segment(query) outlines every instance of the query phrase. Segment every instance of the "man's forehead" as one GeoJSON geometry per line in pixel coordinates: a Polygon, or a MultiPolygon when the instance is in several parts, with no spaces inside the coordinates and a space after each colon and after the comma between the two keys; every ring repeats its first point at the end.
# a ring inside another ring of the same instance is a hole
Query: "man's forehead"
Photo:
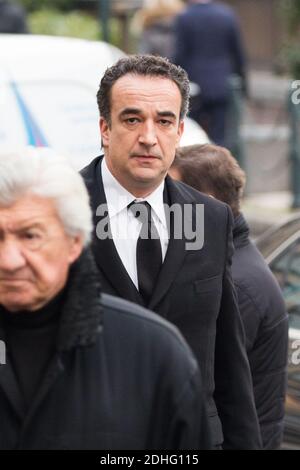
{"type": "Polygon", "coordinates": [[[8,211],[6,211],[2,214],[0,210],[1,217],[0,222],[0,230],[7,229],[11,230],[15,230],[23,228],[27,228],[39,226],[40,227],[47,226],[49,221],[51,217],[50,215],[40,214],[36,214],[28,212],[16,212],[12,213],[8,211]]]}
{"type": "Polygon", "coordinates": [[[128,100],[136,98],[147,99],[147,98],[175,99],[173,98],[181,99],[180,91],[176,83],[167,77],[159,76],[146,76],[142,75],[126,74],[115,82],[112,88],[112,97],[124,97],[124,99],[128,100]]]}
{"type": "Polygon", "coordinates": [[[41,224],[46,223],[48,219],[56,216],[56,212],[53,201],[47,199],[34,196],[25,196],[9,206],[0,206],[0,227],[8,224],[12,225],[37,224],[37,223],[41,224]]]}

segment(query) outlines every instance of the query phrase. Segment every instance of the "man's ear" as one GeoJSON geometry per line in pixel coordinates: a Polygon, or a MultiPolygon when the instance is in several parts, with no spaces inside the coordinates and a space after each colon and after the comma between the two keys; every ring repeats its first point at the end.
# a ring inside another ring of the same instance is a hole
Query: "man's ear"
{"type": "Polygon", "coordinates": [[[177,169],[179,168],[173,167],[172,166],[170,167],[168,172],[172,179],[173,178],[174,180],[181,181],[182,181],[182,177],[179,170],[177,169]]]}
{"type": "Polygon", "coordinates": [[[100,134],[101,132],[102,147],[107,147],[109,143],[110,128],[106,120],[102,117],[101,116],[99,122],[100,134]]]}
{"type": "Polygon", "coordinates": [[[176,147],[177,149],[180,145],[180,142],[182,135],[184,131],[184,122],[183,120],[179,122],[179,123],[177,134],[177,138],[176,147]]]}
{"type": "Polygon", "coordinates": [[[78,259],[81,254],[83,250],[83,244],[82,237],[79,235],[76,236],[71,238],[70,237],[69,254],[69,263],[71,264],[78,259]]]}

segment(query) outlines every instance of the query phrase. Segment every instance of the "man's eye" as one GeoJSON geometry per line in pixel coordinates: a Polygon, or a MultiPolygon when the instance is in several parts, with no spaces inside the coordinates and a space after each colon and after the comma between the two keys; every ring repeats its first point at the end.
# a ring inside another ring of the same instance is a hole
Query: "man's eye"
{"type": "Polygon", "coordinates": [[[21,234],[20,235],[20,239],[22,242],[23,243],[28,246],[32,246],[36,244],[40,243],[41,239],[41,235],[37,232],[25,232],[21,234]]]}
{"type": "Polygon", "coordinates": [[[39,249],[44,241],[44,239],[43,235],[39,232],[34,231],[30,231],[28,232],[24,232],[19,235],[19,239],[23,246],[30,250],[35,250],[39,249]]]}
{"type": "Polygon", "coordinates": [[[126,122],[129,124],[135,124],[139,122],[139,119],[134,117],[126,119],[126,122]]]}
{"type": "Polygon", "coordinates": [[[22,233],[21,238],[22,238],[26,240],[33,240],[39,238],[39,235],[37,233],[31,232],[27,232],[23,234],[22,233]]]}
{"type": "Polygon", "coordinates": [[[160,121],[159,119],[159,122],[162,126],[167,127],[171,125],[173,123],[170,121],[165,119],[161,119],[160,121]]]}

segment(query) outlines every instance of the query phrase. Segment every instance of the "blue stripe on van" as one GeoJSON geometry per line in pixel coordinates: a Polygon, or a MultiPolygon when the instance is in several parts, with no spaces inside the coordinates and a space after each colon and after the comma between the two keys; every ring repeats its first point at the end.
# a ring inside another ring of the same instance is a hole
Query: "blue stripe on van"
{"type": "Polygon", "coordinates": [[[27,144],[38,147],[44,147],[48,146],[47,141],[39,127],[21,95],[19,90],[15,82],[11,82],[10,85],[13,92],[16,98],[23,120],[27,135],[27,144]]]}

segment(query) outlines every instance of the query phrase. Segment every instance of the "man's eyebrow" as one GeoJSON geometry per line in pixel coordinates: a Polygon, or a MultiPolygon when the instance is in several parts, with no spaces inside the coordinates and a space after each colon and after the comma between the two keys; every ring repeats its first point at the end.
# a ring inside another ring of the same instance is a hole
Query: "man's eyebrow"
{"type": "Polygon", "coordinates": [[[132,114],[142,114],[142,110],[138,108],[127,108],[123,109],[120,113],[120,117],[132,114]]]}
{"type": "MultiPolygon", "coordinates": [[[[42,223],[37,221],[35,222],[28,221],[24,221],[19,223],[17,228],[14,229],[13,232],[18,233],[20,233],[27,230],[36,229],[42,229],[43,227],[42,223]]],[[[0,224],[0,231],[3,232],[3,228],[0,224]]]]}
{"type": "MultiPolygon", "coordinates": [[[[140,115],[142,114],[142,110],[138,108],[124,108],[120,113],[120,117],[123,117],[129,115],[140,115]]],[[[160,117],[168,117],[176,120],[176,115],[174,112],[165,110],[167,111],[158,111],[157,114],[160,117]]]]}
{"type": "Polygon", "coordinates": [[[158,116],[163,117],[168,117],[176,119],[176,114],[174,112],[170,111],[159,111],[161,112],[157,112],[158,116]]]}
{"type": "Polygon", "coordinates": [[[24,221],[24,223],[21,222],[19,226],[16,230],[18,232],[19,232],[30,229],[38,228],[42,228],[43,226],[43,224],[41,222],[37,221],[33,222],[29,221],[24,221]]]}

